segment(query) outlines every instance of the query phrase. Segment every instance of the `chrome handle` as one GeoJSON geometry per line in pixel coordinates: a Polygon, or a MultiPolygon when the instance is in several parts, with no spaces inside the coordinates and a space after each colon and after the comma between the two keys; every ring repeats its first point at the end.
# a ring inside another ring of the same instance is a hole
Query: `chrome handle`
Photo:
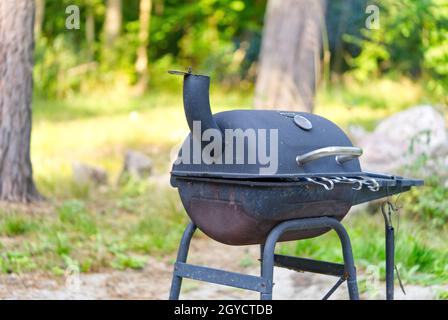
{"type": "Polygon", "coordinates": [[[303,165],[309,162],[325,157],[332,156],[336,156],[335,159],[338,164],[343,164],[343,163],[353,159],[362,155],[362,149],[357,147],[349,147],[333,146],[331,147],[327,147],[315,150],[302,155],[298,155],[296,158],[297,165],[303,165]]]}

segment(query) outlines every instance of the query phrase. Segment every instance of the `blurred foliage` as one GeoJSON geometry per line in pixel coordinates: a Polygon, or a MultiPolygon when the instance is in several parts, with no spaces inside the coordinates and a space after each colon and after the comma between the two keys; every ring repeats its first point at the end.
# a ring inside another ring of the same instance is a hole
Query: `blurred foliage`
{"type": "Polygon", "coordinates": [[[435,158],[431,158],[425,153],[419,156],[413,164],[405,167],[404,169],[406,173],[415,177],[425,177],[425,187],[421,188],[415,188],[404,195],[405,211],[415,219],[423,223],[432,227],[443,229],[448,227],[448,168],[443,159],[435,158]]]}
{"type": "MultiPolygon", "coordinates": [[[[326,23],[328,49],[331,57],[330,65],[333,76],[350,72],[359,80],[370,80],[381,75],[423,77],[430,93],[445,99],[448,82],[448,0],[384,0],[377,3],[380,8],[380,30],[369,30],[365,28],[366,6],[375,2],[364,0],[327,0],[326,23]]],[[[259,56],[266,0],[183,0],[154,0],[151,15],[150,36],[147,52],[149,59],[150,90],[171,88],[173,81],[166,73],[166,69],[191,67],[198,72],[210,74],[224,86],[242,86],[243,90],[250,87],[256,76],[256,62],[259,56]]],[[[86,93],[99,89],[111,90],[123,85],[131,87],[138,80],[135,65],[138,45],[139,19],[139,0],[123,0],[121,32],[112,49],[105,46],[103,25],[105,20],[106,2],[101,0],[62,0],[58,1],[46,1],[45,16],[41,32],[36,41],[35,93],[40,96],[62,98],[73,93],[86,93]],[[80,7],[81,30],[66,30],[65,25],[65,7],[74,3],[80,7]],[[94,41],[88,41],[87,18],[90,13],[94,17],[94,41]]]]}
{"type": "Polygon", "coordinates": [[[367,80],[384,74],[397,75],[404,75],[416,78],[421,76],[427,81],[428,89],[446,102],[446,94],[448,87],[448,0],[385,0],[376,2],[380,9],[380,28],[376,30],[369,30],[365,28],[361,30],[362,37],[347,34],[343,37],[347,42],[352,43],[359,47],[360,51],[358,55],[348,58],[349,63],[353,70],[353,74],[360,80],[367,80]]]}
{"type": "MultiPolygon", "coordinates": [[[[211,74],[220,80],[234,83],[246,79],[253,80],[255,73],[252,67],[258,56],[261,39],[261,31],[266,0],[249,1],[203,0],[197,1],[153,0],[149,45],[147,51],[149,58],[150,88],[164,88],[174,81],[165,74],[168,69],[192,66],[194,70],[211,74]]],[[[139,0],[127,0],[123,3],[121,36],[114,42],[113,50],[105,50],[102,30],[105,18],[106,5],[104,1],[94,0],[78,0],[74,3],[80,7],[81,23],[81,30],[66,30],[65,25],[65,8],[74,1],[64,0],[60,1],[46,1],[45,16],[42,33],[36,40],[35,78],[35,94],[45,98],[52,97],[61,98],[76,92],[84,93],[100,87],[110,88],[123,83],[131,85],[136,82],[135,60],[138,46],[139,18],[139,0]],[[95,43],[89,43],[86,39],[86,12],[92,12],[95,20],[95,43]],[[93,56],[88,54],[93,51],[93,56]]]]}
{"type": "Polygon", "coordinates": [[[435,227],[442,228],[448,226],[448,187],[444,186],[442,177],[437,176],[433,176],[425,179],[425,187],[420,190],[413,189],[407,197],[406,202],[406,212],[407,212],[424,223],[429,224],[435,227]]]}

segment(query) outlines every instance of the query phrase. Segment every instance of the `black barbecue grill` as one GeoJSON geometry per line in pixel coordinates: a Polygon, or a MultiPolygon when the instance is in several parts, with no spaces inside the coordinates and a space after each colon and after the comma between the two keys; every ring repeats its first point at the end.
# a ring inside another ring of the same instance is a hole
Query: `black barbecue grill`
{"type": "MultiPolygon", "coordinates": [[[[272,294],[272,264],[293,269],[337,275],[341,279],[332,290],[348,279],[350,296],[354,299],[358,298],[355,273],[349,238],[340,222],[352,206],[407,191],[413,186],[422,185],[423,181],[382,174],[362,172],[358,158],[362,155],[362,149],[353,146],[350,140],[338,126],[323,117],[308,113],[265,110],[235,110],[212,115],[209,102],[210,77],[184,72],[173,71],[169,73],[184,75],[183,93],[185,114],[191,133],[186,139],[171,172],[171,184],[179,190],[180,198],[192,222],[184,234],[176,264],[170,298],[178,298],[182,278],[186,277],[259,291],[262,298],[269,299],[272,294]],[[261,244],[262,251],[262,277],[256,277],[231,273],[225,271],[189,265],[186,260],[189,243],[196,226],[214,240],[230,245],[261,244]],[[298,240],[318,236],[334,228],[340,237],[343,246],[345,265],[274,255],[275,242],[280,241],[298,240]],[[273,171],[268,165],[266,159],[268,154],[275,162],[273,171]],[[209,142],[215,143],[209,156],[201,151],[210,150],[209,142]],[[259,155],[261,150],[266,158],[256,157],[250,158],[250,153],[259,155]],[[264,145],[255,143],[261,139],[260,133],[264,134],[264,145]],[[229,140],[225,134],[230,131],[233,135],[229,140]]],[[[392,275],[392,283],[388,282],[388,298],[393,297],[393,229],[387,218],[388,281],[392,275]]]]}

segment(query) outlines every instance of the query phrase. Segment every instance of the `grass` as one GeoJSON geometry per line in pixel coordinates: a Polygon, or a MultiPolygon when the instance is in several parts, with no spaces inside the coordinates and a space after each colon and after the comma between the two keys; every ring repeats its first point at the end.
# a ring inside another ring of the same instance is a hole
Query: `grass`
{"type": "MultiPolygon", "coordinates": [[[[446,230],[426,228],[420,223],[401,217],[396,236],[396,262],[401,278],[408,283],[429,284],[448,283],[448,253],[446,246],[448,239],[446,230]]],[[[373,215],[366,212],[358,212],[348,217],[344,223],[352,240],[353,252],[357,267],[363,270],[377,269],[383,281],[385,274],[384,223],[380,214],[373,215]]],[[[339,239],[333,231],[323,236],[313,239],[309,239],[282,245],[279,249],[280,253],[331,261],[342,262],[342,257],[339,239]]]]}
{"type": "Polygon", "coordinates": [[[94,190],[90,191],[95,201],[76,199],[52,202],[44,212],[33,214],[21,211],[4,209],[0,214],[0,237],[2,245],[0,253],[0,271],[7,273],[15,273],[35,271],[51,272],[58,274],[71,265],[76,265],[82,272],[97,271],[107,268],[124,269],[128,268],[137,269],[144,267],[148,255],[162,255],[173,250],[177,247],[181,232],[186,223],[186,216],[183,212],[174,190],[165,190],[144,182],[130,181],[127,186],[119,189],[112,187],[100,193],[94,190]],[[130,210],[115,204],[114,198],[134,204],[130,210]]]}
{"type": "Polygon", "coordinates": [[[442,290],[438,292],[437,295],[437,299],[442,300],[448,300],[448,291],[442,291],[442,290]]]}
{"type": "Polygon", "coordinates": [[[7,216],[4,220],[2,225],[0,225],[1,229],[0,228],[0,233],[5,235],[9,237],[12,237],[26,234],[26,233],[35,228],[35,223],[23,217],[12,215],[11,216],[7,216]]]}
{"type": "MultiPolygon", "coordinates": [[[[143,267],[150,255],[163,256],[175,252],[187,219],[175,190],[145,181],[130,181],[123,185],[116,184],[126,149],[137,149],[150,155],[154,162],[154,175],[165,174],[170,170],[170,154],[188,133],[182,107],[180,88],[171,92],[153,93],[139,99],[118,91],[105,94],[93,94],[87,97],[78,96],[62,101],[46,101],[35,99],[34,104],[32,144],[31,151],[37,188],[49,199],[46,203],[31,210],[18,207],[4,207],[0,213],[0,273],[45,272],[63,276],[67,267],[74,267],[83,272],[91,272],[109,268],[120,269],[138,269],[143,267]],[[84,162],[105,168],[109,174],[109,185],[98,187],[74,184],[70,167],[73,162],[84,162]]],[[[419,85],[407,80],[396,82],[384,80],[361,85],[348,81],[318,92],[316,112],[331,119],[344,128],[354,123],[361,124],[370,131],[381,118],[401,109],[429,101],[419,85]]],[[[442,227],[423,224],[415,215],[408,216],[404,212],[397,247],[397,260],[402,275],[408,282],[431,283],[448,281],[447,270],[446,230],[442,227]]],[[[376,265],[384,276],[383,228],[380,217],[367,217],[365,212],[347,220],[348,229],[352,237],[355,255],[361,269],[376,265]]],[[[340,262],[340,250],[337,237],[331,233],[320,238],[282,245],[280,250],[287,253],[340,262]]],[[[236,108],[251,108],[252,92],[223,92],[214,87],[211,96],[214,112],[236,108]]],[[[244,260],[242,264],[247,265],[252,262],[244,260]]]]}
{"type": "MultiPolygon", "coordinates": [[[[80,195],[85,194],[85,190],[77,188],[71,181],[71,166],[74,161],[78,161],[98,165],[105,168],[111,174],[110,181],[115,182],[122,167],[122,160],[126,149],[137,149],[149,154],[154,159],[156,172],[169,172],[171,149],[180,143],[189,131],[183,113],[181,96],[167,93],[159,96],[151,96],[140,98],[110,96],[103,98],[94,96],[83,99],[76,97],[66,102],[36,101],[31,149],[35,178],[43,192],[54,197],[69,197],[73,194],[80,195]]],[[[250,105],[249,95],[219,93],[213,96],[218,105],[238,105],[247,109],[250,105]]],[[[228,109],[223,107],[213,109],[220,111],[228,109]]]]}

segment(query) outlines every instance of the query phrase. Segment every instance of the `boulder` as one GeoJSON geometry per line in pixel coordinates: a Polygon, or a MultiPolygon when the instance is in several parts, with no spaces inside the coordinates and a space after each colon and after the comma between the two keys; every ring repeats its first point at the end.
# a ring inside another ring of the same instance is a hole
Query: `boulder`
{"type": "Polygon", "coordinates": [[[108,175],[106,171],[102,168],[89,165],[82,163],[77,162],[72,164],[72,168],[74,181],[78,184],[91,184],[100,185],[107,184],[108,180],[108,175]]]}
{"type": "Polygon", "coordinates": [[[350,125],[347,130],[347,133],[350,138],[353,142],[358,142],[362,140],[368,133],[362,126],[356,125],[350,125]]]}
{"type": "Polygon", "coordinates": [[[135,178],[141,179],[147,177],[151,174],[152,168],[152,160],[146,155],[138,151],[128,150],[125,155],[123,167],[122,172],[120,176],[122,177],[126,175],[129,175],[135,178]]]}
{"type": "Polygon", "coordinates": [[[395,173],[404,167],[413,164],[424,155],[436,163],[441,162],[437,159],[445,159],[448,154],[448,137],[444,116],[430,106],[417,106],[395,114],[381,121],[373,133],[363,135],[355,144],[363,148],[364,153],[360,159],[363,170],[388,173],[395,173]]]}
{"type": "Polygon", "coordinates": [[[165,174],[154,175],[150,177],[149,178],[149,182],[154,185],[160,188],[166,188],[170,187],[170,180],[171,176],[169,173],[165,173],[165,174]]]}

